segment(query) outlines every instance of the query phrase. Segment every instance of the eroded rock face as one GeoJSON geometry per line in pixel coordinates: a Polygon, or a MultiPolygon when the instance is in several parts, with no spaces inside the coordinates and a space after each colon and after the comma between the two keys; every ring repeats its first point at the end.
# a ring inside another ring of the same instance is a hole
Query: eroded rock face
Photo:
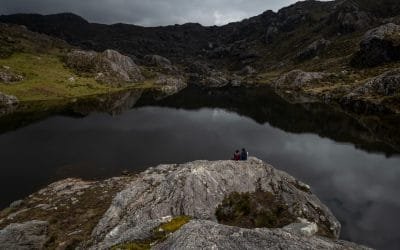
{"type": "Polygon", "coordinates": [[[345,33],[353,32],[357,30],[362,30],[368,28],[371,24],[373,20],[371,16],[367,13],[363,11],[355,10],[351,11],[347,11],[341,12],[338,14],[337,21],[342,32],[345,33]]]}
{"type": "Polygon", "coordinates": [[[5,94],[0,92],[0,116],[3,115],[10,113],[18,107],[19,101],[15,96],[5,94]]]}
{"type": "Polygon", "coordinates": [[[154,249],[162,250],[167,249],[247,249],[251,250],[260,249],[317,249],[369,249],[369,248],[361,246],[348,242],[331,240],[326,238],[317,237],[313,234],[303,232],[312,232],[312,223],[303,222],[296,225],[291,225],[291,227],[280,229],[270,229],[264,228],[250,229],[246,229],[218,224],[212,221],[200,220],[194,220],[185,225],[179,230],[173,234],[165,241],[158,245],[154,246],[154,249]]]}
{"type": "Polygon", "coordinates": [[[79,73],[93,74],[97,81],[113,85],[124,85],[130,83],[134,83],[143,80],[139,67],[134,63],[132,59],[119,53],[119,52],[112,50],[107,50],[101,53],[89,51],[74,50],[67,55],[66,63],[68,67],[72,68],[79,73]]]}
{"type": "Polygon", "coordinates": [[[385,62],[400,60],[400,26],[392,23],[389,23],[368,31],[364,36],[360,44],[360,51],[356,53],[352,60],[352,64],[356,66],[376,66],[385,62]]]}
{"type": "Polygon", "coordinates": [[[283,75],[275,81],[275,87],[279,89],[280,88],[291,88],[295,89],[308,85],[312,84],[315,81],[320,80],[327,76],[328,75],[327,73],[317,72],[306,72],[299,70],[293,70],[283,75]]]}
{"type": "Polygon", "coordinates": [[[289,175],[255,158],[251,158],[247,161],[240,162],[228,161],[197,161],[180,165],[161,165],[155,168],[151,168],[140,174],[136,180],[130,183],[126,189],[116,195],[110,207],[94,230],[92,236],[98,246],[108,246],[121,243],[119,236],[130,230],[136,230],[150,221],[158,220],[163,217],[186,215],[196,219],[217,221],[215,213],[218,206],[226,196],[234,192],[244,193],[258,190],[269,192],[282,198],[289,208],[290,213],[297,217],[301,217],[315,223],[329,232],[332,238],[338,238],[340,231],[340,224],[327,207],[321,203],[317,197],[311,193],[308,186],[298,181],[289,175]]]}
{"type": "Polygon", "coordinates": [[[0,249],[16,249],[20,250],[43,249],[47,239],[48,222],[42,221],[30,221],[25,223],[19,224],[17,223],[9,225],[0,231],[0,249]]]}
{"type": "Polygon", "coordinates": [[[304,60],[311,59],[315,57],[321,53],[325,48],[331,44],[332,43],[328,40],[322,38],[322,39],[317,40],[312,43],[303,50],[298,53],[297,58],[299,60],[304,60]]]}

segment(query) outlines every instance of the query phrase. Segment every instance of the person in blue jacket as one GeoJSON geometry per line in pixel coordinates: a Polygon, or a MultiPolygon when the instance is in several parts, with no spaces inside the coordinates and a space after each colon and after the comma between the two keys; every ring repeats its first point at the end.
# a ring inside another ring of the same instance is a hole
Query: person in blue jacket
{"type": "Polygon", "coordinates": [[[242,161],[246,161],[248,158],[248,153],[244,147],[241,152],[241,159],[242,161]]]}

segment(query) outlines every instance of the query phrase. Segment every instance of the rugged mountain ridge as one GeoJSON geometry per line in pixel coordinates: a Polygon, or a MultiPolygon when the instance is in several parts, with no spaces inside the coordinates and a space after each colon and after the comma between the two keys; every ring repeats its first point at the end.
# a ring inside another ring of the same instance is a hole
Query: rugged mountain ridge
{"type": "Polygon", "coordinates": [[[149,55],[165,56],[174,66],[179,68],[189,84],[196,84],[207,87],[267,84],[278,87],[277,92],[297,101],[311,99],[334,104],[356,113],[400,113],[399,94],[387,95],[373,92],[348,98],[348,95],[378,76],[400,67],[399,36],[397,29],[400,23],[399,2],[392,0],[369,1],[349,0],[341,0],[322,2],[309,0],[296,3],[277,12],[267,11],[257,16],[227,25],[206,27],[193,23],[160,27],[146,27],[124,24],[107,25],[91,23],[78,16],[68,13],[51,15],[19,14],[0,17],[0,22],[12,23],[26,26],[31,30],[60,38],[74,45],[87,50],[103,51],[107,49],[113,49],[131,57],[138,65],[145,64],[149,55]],[[298,85],[287,85],[282,88],[276,81],[289,72],[293,76],[293,70],[298,70],[295,77],[305,84],[298,85]],[[378,29],[382,35],[371,38],[374,29],[378,29]],[[320,78],[308,78],[318,73],[320,78]],[[396,28],[388,29],[388,24],[396,28]]]}

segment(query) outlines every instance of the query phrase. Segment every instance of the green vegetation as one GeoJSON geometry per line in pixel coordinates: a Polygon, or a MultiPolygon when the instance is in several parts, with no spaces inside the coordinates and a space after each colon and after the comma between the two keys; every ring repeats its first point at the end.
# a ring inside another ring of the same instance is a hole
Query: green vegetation
{"type": "Polygon", "coordinates": [[[14,70],[14,72],[23,75],[24,80],[20,82],[11,84],[0,84],[0,92],[16,96],[22,101],[30,101],[54,99],[62,99],[90,95],[112,92],[121,90],[121,88],[115,88],[97,83],[93,78],[77,76],[72,70],[65,67],[58,55],[17,53],[6,59],[0,59],[0,65],[7,66],[14,70]]]}
{"type": "Polygon", "coordinates": [[[233,193],[224,198],[223,203],[216,208],[216,216],[219,222],[223,224],[248,228],[258,228],[262,227],[275,228],[282,227],[295,221],[297,219],[288,211],[288,207],[284,203],[281,198],[276,196],[269,192],[257,191],[254,193],[233,193]]]}
{"type": "Polygon", "coordinates": [[[129,242],[131,243],[126,243],[117,245],[111,248],[113,250],[147,250],[151,248],[150,243],[141,243],[129,242]]]}
{"type": "Polygon", "coordinates": [[[174,218],[169,222],[165,223],[164,223],[159,226],[159,229],[161,229],[166,233],[171,233],[176,231],[191,220],[192,219],[188,216],[179,216],[174,218]]]}

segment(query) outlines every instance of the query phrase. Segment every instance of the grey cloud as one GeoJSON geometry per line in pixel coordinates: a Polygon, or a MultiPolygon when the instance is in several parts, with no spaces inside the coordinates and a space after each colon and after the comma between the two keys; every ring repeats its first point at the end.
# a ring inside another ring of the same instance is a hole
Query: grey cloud
{"type": "Polygon", "coordinates": [[[85,0],[11,0],[0,0],[1,7],[0,14],[27,13],[31,13],[50,14],[64,12],[71,12],[82,16],[92,22],[107,23],[114,23],[121,22],[149,26],[180,24],[188,22],[196,22],[206,25],[220,25],[250,17],[271,9],[276,11],[280,8],[296,2],[296,0],[193,0],[191,1],[185,0],[85,0]]]}

